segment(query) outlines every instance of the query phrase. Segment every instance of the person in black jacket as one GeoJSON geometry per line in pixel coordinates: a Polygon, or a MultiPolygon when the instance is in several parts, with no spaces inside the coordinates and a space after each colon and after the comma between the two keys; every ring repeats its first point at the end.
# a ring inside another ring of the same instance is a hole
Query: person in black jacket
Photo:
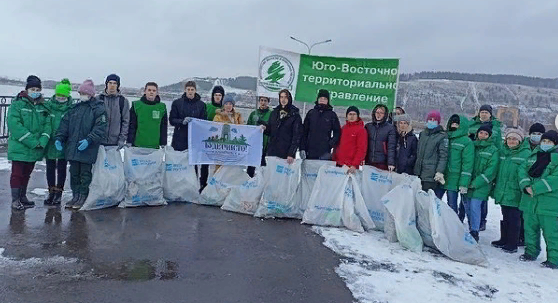
{"type": "MultiPolygon", "coordinates": [[[[188,123],[194,118],[203,120],[207,120],[206,104],[201,99],[200,95],[196,93],[196,83],[193,81],[188,81],[185,85],[185,92],[181,98],[173,101],[171,108],[169,121],[171,125],[175,127],[171,145],[176,151],[183,151],[188,149],[188,123]]],[[[209,171],[208,165],[202,165],[201,167],[200,186],[201,184],[200,193],[207,184],[208,174],[209,171]]]]}
{"type": "Polygon", "coordinates": [[[417,148],[418,140],[413,131],[411,124],[411,117],[407,114],[400,114],[395,116],[395,122],[397,126],[397,137],[396,160],[396,173],[405,173],[410,175],[414,175],[414,168],[417,156],[417,148]]]}
{"type": "Polygon", "coordinates": [[[327,90],[321,89],[318,94],[314,109],[311,109],[306,115],[303,126],[304,132],[300,149],[300,155],[302,159],[310,159],[331,160],[331,150],[338,145],[340,137],[341,129],[339,120],[330,103],[330,95],[327,90]]]}
{"type": "Polygon", "coordinates": [[[387,122],[388,110],[387,106],[379,103],[374,109],[372,113],[372,122],[365,125],[368,135],[368,147],[367,156],[365,161],[366,165],[370,165],[380,169],[392,171],[395,169],[396,143],[396,130],[394,126],[387,122]]]}
{"type": "Polygon", "coordinates": [[[270,137],[267,153],[268,156],[273,156],[287,160],[289,164],[293,163],[295,159],[297,149],[299,148],[303,132],[302,120],[299,113],[299,109],[292,104],[292,94],[286,89],[282,89],[279,94],[279,105],[272,111],[267,125],[263,125],[265,129],[264,133],[270,137]]]}

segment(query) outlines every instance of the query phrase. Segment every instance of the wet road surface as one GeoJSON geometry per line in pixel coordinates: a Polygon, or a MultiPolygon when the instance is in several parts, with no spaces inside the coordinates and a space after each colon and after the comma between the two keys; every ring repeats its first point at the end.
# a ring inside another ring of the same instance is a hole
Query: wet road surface
{"type": "MultiPolygon", "coordinates": [[[[353,302],[353,296],[333,270],[339,263],[339,257],[322,245],[322,239],[297,220],[261,220],[248,216],[222,211],[217,208],[186,204],[174,204],[169,206],[132,209],[113,209],[85,212],[79,212],[42,206],[44,196],[28,195],[38,204],[35,208],[20,212],[12,212],[10,208],[9,171],[0,171],[0,302],[250,302],[353,302]]],[[[30,188],[46,188],[43,165],[38,165],[32,177],[30,188]]]]}

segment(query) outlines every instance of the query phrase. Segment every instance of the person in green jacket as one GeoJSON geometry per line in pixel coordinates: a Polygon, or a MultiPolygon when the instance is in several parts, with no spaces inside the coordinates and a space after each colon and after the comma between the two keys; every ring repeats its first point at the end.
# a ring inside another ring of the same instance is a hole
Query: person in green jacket
{"type": "Polygon", "coordinates": [[[45,105],[52,115],[52,136],[46,148],[46,152],[45,156],[46,160],[46,175],[49,194],[47,198],[44,202],[45,205],[60,205],[61,203],[67,172],[67,162],[64,158],[64,153],[55,149],[55,144],[54,135],[58,129],[63,116],[67,113],[73,101],[70,95],[71,89],[71,84],[68,79],[64,79],[55,86],[55,94],[45,105]]]}
{"type": "Polygon", "coordinates": [[[34,207],[35,203],[27,198],[27,187],[36,162],[42,160],[48,143],[52,133],[52,118],[50,113],[45,105],[44,99],[41,93],[42,87],[41,81],[37,76],[31,75],[27,78],[25,90],[20,92],[12,102],[8,110],[6,119],[8,129],[10,133],[8,140],[8,158],[12,163],[10,182],[12,201],[11,207],[15,210],[21,210],[34,207]]]}
{"type": "Polygon", "coordinates": [[[558,149],[558,132],[550,130],[542,134],[540,146],[533,151],[528,159],[519,171],[519,186],[523,192],[520,203],[520,208],[523,212],[525,227],[525,252],[519,259],[523,261],[535,261],[539,255],[541,250],[540,241],[542,229],[547,251],[547,260],[542,265],[549,268],[558,269],[558,149]]]}
{"type": "Polygon", "coordinates": [[[144,94],[140,100],[133,102],[130,111],[130,120],[127,141],[128,145],[139,147],[156,149],[167,145],[167,141],[168,119],[166,105],[160,101],[158,93],[158,85],[154,82],[149,82],[145,85],[144,94]]]}
{"type": "Polygon", "coordinates": [[[70,162],[70,177],[73,199],[65,204],[66,208],[80,209],[85,202],[89,193],[89,188],[92,178],[92,166],[96,160],[100,144],[106,137],[107,120],[105,106],[103,102],[95,98],[95,89],[93,81],[89,80],[85,80],[78,90],[80,97],[79,101],[71,106],[69,111],[63,117],[55,137],[55,146],[58,151],[64,151],[65,159],[70,162]]]}
{"type": "MultiPolygon", "coordinates": [[[[454,114],[448,121],[447,125],[449,142],[448,155],[448,161],[444,176],[446,181],[445,188],[447,191],[447,198],[448,204],[457,214],[458,210],[458,196],[466,194],[471,179],[474,161],[474,152],[475,150],[473,142],[468,136],[468,127],[469,121],[465,116],[454,114]]],[[[463,201],[463,195],[460,200],[463,201]]]]}
{"type": "Polygon", "coordinates": [[[438,198],[442,198],[445,190],[440,186],[445,184],[444,175],[447,163],[448,151],[448,138],[441,125],[441,113],[435,109],[428,113],[426,126],[428,127],[420,133],[417,150],[417,158],[414,169],[414,174],[421,179],[422,187],[423,191],[434,190],[438,198]]]}
{"type": "MultiPolygon", "coordinates": [[[[247,125],[253,125],[257,126],[261,125],[265,125],[268,123],[271,112],[269,107],[270,99],[264,96],[259,96],[259,105],[258,109],[252,112],[249,117],[247,121],[247,125]]],[[[263,137],[263,149],[262,153],[261,166],[266,166],[265,156],[267,152],[267,147],[269,140],[269,136],[264,134],[263,137]]],[[[249,166],[247,170],[248,175],[252,178],[255,174],[255,167],[249,166]]]]}
{"type": "Polygon", "coordinates": [[[206,104],[206,108],[207,120],[212,121],[213,121],[214,118],[216,114],[216,110],[221,109],[223,105],[222,102],[223,98],[225,95],[225,91],[223,87],[221,86],[215,86],[212,91],[211,98],[211,102],[210,104],[206,104]]]}
{"type": "Polygon", "coordinates": [[[500,239],[491,243],[495,247],[503,249],[506,253],[513,253],[517,252],[521,223],[521,213],[519,206],[522,192],[519,186],[518,170],[524,164],[531,153],[528,140],[524,140],[524,135],[522,130],[515,128],[508,128],[505,132],[505,143],[500,150],[500,162],[493,195],[496,204],[500,205],[503,219],[500,223],[500,239]]]}
{"type": "Polygon", "coordinates": [[[498,149],[490,138],[492,135],[492,126],[484,124],[478,129],[475,143],[475,149],[474,164],[472,176],[472,180],[468,187],[467,196],[464,201],[464,205],[469,224],[471,236],[478,242],[481,219],[481,211],[483,201],[487,201],[488,197],[492,190],[493,184],[498,171],[499,157],[499,153],[498,149]]]}

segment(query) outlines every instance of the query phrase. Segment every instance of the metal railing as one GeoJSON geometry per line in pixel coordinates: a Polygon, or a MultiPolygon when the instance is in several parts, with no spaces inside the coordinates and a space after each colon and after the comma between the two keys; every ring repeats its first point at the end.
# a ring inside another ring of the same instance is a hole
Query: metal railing
{"type": "Polygon", "coordinates": [[[9,136],[9,131],[7,125],[7,117],[8,109],[11,103],[11,101],[16,97],[14,96],[0,96],[0,146],[7,145],[8,140],[9,136]]]}

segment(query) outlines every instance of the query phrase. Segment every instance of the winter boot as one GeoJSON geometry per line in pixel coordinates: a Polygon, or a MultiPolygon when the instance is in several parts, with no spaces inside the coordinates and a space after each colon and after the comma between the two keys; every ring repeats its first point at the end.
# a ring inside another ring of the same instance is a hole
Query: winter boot
{"type": "Polygon", "coordinates": [[[477,231],[471,231],[470,234],[476,241],[478,244],[479,242],[479,232],[477,231]]]}
{"type": "Polygon", "coordinates": [[[72,192],[73,196],[71,201],[69,201],[65,204],[65,208],[73,208],[73,205],[77,203],[80,199],[80,194],[78,193],[72,192]]]}
{"type": "Polygon", "coordinates": [[[75,210],[79,210],[84,204],[87,198],[87,195],[81,194],[79,200],[74,204],[73,204],[72,208],[75,210]]]}
{"type": "Polygon", "coordinates": [[[27,186],[23,186],[22,188],[21,186],[20,197],[20,201],[22,205],[26,208],[31,208],[35,207],[35,202],[28,200],[27,195],[26,197],[27,190],[27,186]]]}
{"type": "Polygon", "coordinates": [[[558,269],[558,265],[552,263],[548,261],[544,261],[546,262],[542,262],[541,265],[546,268],[554,269],[558,269]]]}
{"type": "Polygon", "coordinates": [[[485,231],[486,229],[486,221],[484,220],[485,221],[481,221],[479,231],[485,231]]]}
{"type": "Polygon", "coordinates": [[[12,198],[12,202],[11,206],[13,210],[24,210],[25,208],[21,202],[20,199],[20,189],[18,188],[12,188],[11,191],[12,198]]]}
{"type": "Polygon", "coordinates": [[[55,187],[55,191],[53,201],[53,205],[60,205],[62,200],[63,188],[61,187],[55,187]]]}
{"type": "Polygon", "coordinates": [[[501,222],[500,220],[500,234],[501,232],[500,240],[495,241],[491,242],[491,245],[497,248],[501,248],[506,244],[507,240],[507,233],[506,222],[502,220],[501,222]]]}
{"type": "Polygon", "coordinates": [[[525,253],[526,254],[521,255],[519,258],[520,261],[528,262],[535,261],[537,258],[533,256],[529,255],[525,253]]]}
{"type": "Polygon", "coordinates": [[[49,194],[47,198],[47,199],[44,200],[44,205],[51,205],[55,204],[53,203],[56,192],[56,186],[55,188],[54,186],[49,188],[49,194]]]}

